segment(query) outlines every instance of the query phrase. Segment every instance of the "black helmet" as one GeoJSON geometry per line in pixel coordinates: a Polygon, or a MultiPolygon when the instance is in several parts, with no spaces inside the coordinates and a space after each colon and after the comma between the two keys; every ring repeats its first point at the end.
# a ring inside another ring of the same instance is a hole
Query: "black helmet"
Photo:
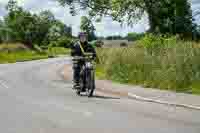
{"type": "Polygon", "coordinates": [[[79,37],[83,36],[87,37],[87,33],[85,32],[79,32],[78,37],[81,38],[79,37]]]}

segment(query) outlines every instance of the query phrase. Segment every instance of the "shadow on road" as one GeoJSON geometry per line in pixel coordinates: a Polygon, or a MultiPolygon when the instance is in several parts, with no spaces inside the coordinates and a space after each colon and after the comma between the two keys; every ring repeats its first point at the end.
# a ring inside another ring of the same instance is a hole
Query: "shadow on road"
{"type": "MultiPolygon", "coordinates": [[[[94,95],[91,97],[89,98],[100,99],[121,99],[118,97],[114,97],[108,96],[98,95],[94,95]]],[[[83,93],[78,96],[84,97],[87,97],[87,95],[83,93]]]]}
{"type": "Polygon", "coordinates": [[[92,98],[105,99],[121,99],[117,97],[112,97],[99,95],[94,95],[92,98]]]}

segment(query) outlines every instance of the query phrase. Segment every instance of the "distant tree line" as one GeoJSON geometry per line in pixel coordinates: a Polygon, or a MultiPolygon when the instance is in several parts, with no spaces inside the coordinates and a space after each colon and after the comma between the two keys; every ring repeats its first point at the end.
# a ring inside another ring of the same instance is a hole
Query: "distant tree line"
{"type": "Polygon", "coordinates": [[[107,35],[106,40],[124,40],[125,38],[119,35],[115,35],[113,36],[108,36],[107,35]]]}
{"type": "Polygon", "coordinates": [[[69,45],[66,43],[70,42],[70,40],[72,36],[72,28],[68,26],[54,17],[53,13],[48,10],[40,12],[39,14],[33,14],[19,6],[18,5],[16,1],[12,0],[10,0],[5,8],[7,8],[6,9],[8,13],[4,18],[3,20],[0,20],[0,41],[3,42],[20,42],[25,44],[30,47],[32,47],[36,44],[40,46],[48,46],[52,44],[53,45],[69,45]]]}
{"type": "Polygon", "coordinates": [[[128,33],[126,36],[116,35],[112,35],[114,36],[110,35],[106,37],[98,37],[98,39],[103,40],[125,40],[132,41],[136,41],[142,38],[143,36],[144,38],[145,33],[140,33],[132,32],[128,33]]]}

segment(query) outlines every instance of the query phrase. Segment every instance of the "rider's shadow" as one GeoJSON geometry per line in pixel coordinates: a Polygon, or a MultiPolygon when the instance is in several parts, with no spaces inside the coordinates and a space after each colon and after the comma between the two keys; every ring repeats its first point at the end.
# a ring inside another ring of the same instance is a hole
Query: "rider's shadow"
{"type": "Polygon", "coordinates": [[[105,99],[121,99],[118,97],[112,97],[100,95],[95,95],[91,98],[105,99]]]}
{"type": "MultiPolygon", "coordinates": [[[[97,95],[98,94],[94,95],[91,97],[89,98],[102,99],[121,99],[118,97],[113,97],[109,96],[97,95]]],[[[79,96],[87,96],[83,94],[82,94],[79,96]]]]}

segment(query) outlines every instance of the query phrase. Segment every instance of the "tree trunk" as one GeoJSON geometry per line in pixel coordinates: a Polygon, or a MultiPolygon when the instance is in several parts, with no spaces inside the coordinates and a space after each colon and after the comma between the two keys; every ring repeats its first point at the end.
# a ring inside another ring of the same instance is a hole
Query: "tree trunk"
{"type": "Polygon", "coordinates": [[[153,10],[154,6],[153,8],[154,1],[152,0],[145,0],[144,3],[145,1],[146,11],[148,15],[149,24],[150,28],[148,31],[149,32],[154,33],[152,32],[156,32],[158,24],[157,23],[156,16],[157,16],[154,12],[154,8],[153,10]]]}

